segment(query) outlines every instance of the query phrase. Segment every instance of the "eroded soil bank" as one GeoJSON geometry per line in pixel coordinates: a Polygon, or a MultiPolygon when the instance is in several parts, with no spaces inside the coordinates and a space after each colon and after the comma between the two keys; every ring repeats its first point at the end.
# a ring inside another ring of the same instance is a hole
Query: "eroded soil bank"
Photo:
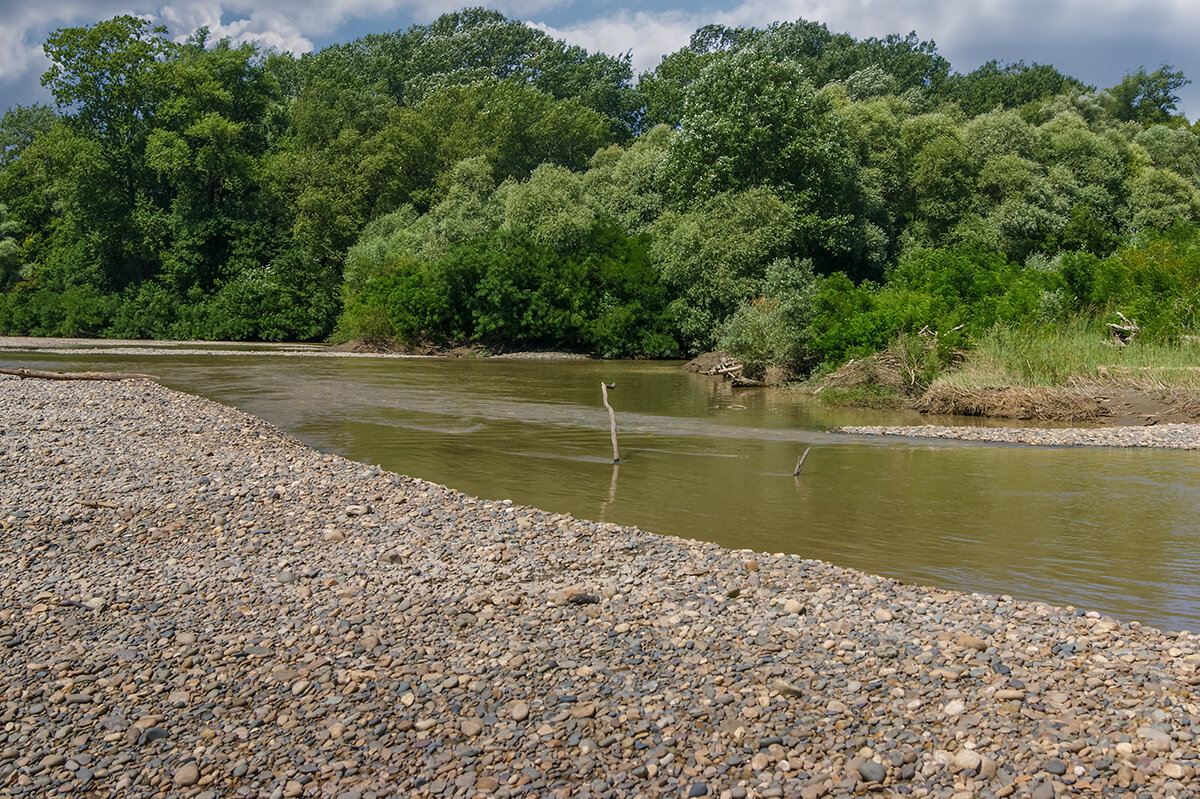
{"type": "Polygon", "coordinates": [[[912,586],[796,556],[754,554],[469,497],[443,487],[313,451],[254,417],[147,383],[59,383],[2,379],[0,452],[0,791],[7,795],[186,796],[823,796],[870,792],[918,796],[1189,795],[1197,771],[1197,639],[1062,608],[912,586]]]}

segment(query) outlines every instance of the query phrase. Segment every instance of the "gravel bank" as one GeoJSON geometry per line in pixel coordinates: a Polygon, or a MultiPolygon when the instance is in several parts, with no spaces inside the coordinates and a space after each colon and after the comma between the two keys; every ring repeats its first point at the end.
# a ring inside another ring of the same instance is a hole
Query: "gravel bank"
{"type": "Polygon", "coordinates": [[[1031,427],[953,427],[926,425],[922,426],[846,426],[832,428],[833,432],[853,434],[935,438],[973,441],[1051,446],[1149,447],[1193,450],[1200,449],[1200,424],[1162,424],[1150,426],[1051,429],[1031,427]]]}
{"type": "Polygon", "coordinates": [[[0,794],[8,796],[358,797],[389,796],[797,796],[898,795],[946,797],[1191,796],[1198,765],[1197,639],[1045,605],[917,587],[792,556],[752,554],[470,497],[445,488],[312,451],[258,419],[147,383],[89,384],[0,379],[0,794]]]}

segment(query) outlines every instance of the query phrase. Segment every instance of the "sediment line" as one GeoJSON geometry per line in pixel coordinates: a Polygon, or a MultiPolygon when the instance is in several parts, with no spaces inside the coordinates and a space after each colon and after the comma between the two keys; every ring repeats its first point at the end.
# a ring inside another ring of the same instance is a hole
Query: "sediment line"
{"type": "Polygon", "coordinates": [[[990,427],[958,427],[929,425],[917,426],[842,426],[831,428],[831,432],[848,434],[946,439],[1039,446],[1092,446],[1128,448],[1137,447],[1193,450],[1200,449],[1200,424],[1161,424],[1149,426],[1086,428],[990,427]]]}
{"type": "Polygon", "coordinates": [[[795,556],[749,553],[486,500],[309,449],[258,418],[148,383],[56,383],[4,379],[0,392],[0,795],[355,797],[396,796],[825,796],[878,791],[886,795],[951,796],[1189,795],[1197,767],[1197,638],[1042,604],[913,586],[795,556]]]}

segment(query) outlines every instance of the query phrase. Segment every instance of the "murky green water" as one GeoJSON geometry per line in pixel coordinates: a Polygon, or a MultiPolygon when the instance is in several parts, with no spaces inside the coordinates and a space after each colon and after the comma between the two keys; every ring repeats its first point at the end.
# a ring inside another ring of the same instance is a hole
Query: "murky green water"
{"type": "Polygon", "coordinates": [[[917,423],[917,416],[820,408],[784,390],[733,391],[724,384],[682,372],[676,364],[645,362],[366,359],[263,355],[84,355],[2,352],[0,364],[42,368],[119,369],[155,373],[165,385],[215,399],[261,416],[316,447],[480,495],[755,550],[792,552],[910,581],[1075,605],[1174,629],[1200,629],[1200,454],[1159,450],[1055,449],[835,436],[824,431],[832,424],[917,423]],[[599,381],[616,381],[611,400],[617,412],[622,462],[614,467],[599,381]],[[800,478],[791,476],[798,455],[812,446],[800,478]]]}

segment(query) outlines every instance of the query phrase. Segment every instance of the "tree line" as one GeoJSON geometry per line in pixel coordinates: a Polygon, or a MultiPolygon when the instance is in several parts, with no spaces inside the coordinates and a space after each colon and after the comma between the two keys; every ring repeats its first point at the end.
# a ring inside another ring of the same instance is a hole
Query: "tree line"
{"type": "Polygon", "coordinates": [[[1119,85],[1099,90],[1047,65],[991,62],[962,75],[916,34],[858,39],[804,19],[760,28],[705,27],[651,71],[635,78],[628,57],[586,52],[493,11],[470,8],[403,31],[371,35],[299,57],[211,39],[204,28],[180,43],[142,19],[127,16],[54,32],[44,46],[52,65],[43,78],[56,106],[11,107],[0,122],[0,330],[12,334],[268,340],[362,339],[411,345],[560,348],[611,356],[675,356],[723,346],[758,366],[777,365],[798,374],[885,346],[897,336],[934,328],[946,346],[963,346],[995,325],[1036,327],[1117,313],[1136,316],[1148,336],[1170,341],[1195,330],[1200,272],[1200,138],[1176,105],[1186,77],[1169,66],[1131,71],[1119,85]]]}

